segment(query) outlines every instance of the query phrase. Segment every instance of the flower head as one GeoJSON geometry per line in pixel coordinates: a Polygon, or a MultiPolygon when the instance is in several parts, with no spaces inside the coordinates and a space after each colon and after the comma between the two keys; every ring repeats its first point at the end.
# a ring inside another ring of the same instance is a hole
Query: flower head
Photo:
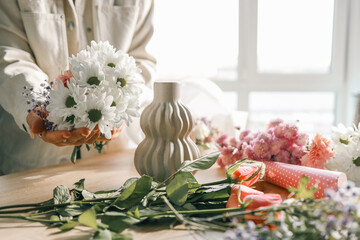
{"type": "Polygon", "coordinates": [[[334,154],[331,150],[331,145],[330,141],[318,134],[317,134],[314,139],[311,145],[310,144],[309,152],[306,153],[301,159],[301,161],[302,165],[317,168],[324,169],[327,162],[334,154]]]}

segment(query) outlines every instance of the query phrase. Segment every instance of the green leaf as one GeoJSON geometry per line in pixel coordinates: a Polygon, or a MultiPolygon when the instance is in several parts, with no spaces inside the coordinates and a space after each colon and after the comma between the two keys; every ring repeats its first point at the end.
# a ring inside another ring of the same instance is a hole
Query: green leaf
{"type": "Polygon", "coordinates": [[[218,158],[220,154],[220,152],[215,152],[217,153],[212,153],[195,160],[190,161],[188,160],[183,162],[178,171],[186,172],[190,172],[200,170],[205,170],[211,167],[215,163],[218,158]]]}
{"type": "Polygon", "coordinates": [[[58,204],[70,202],[71,200],[71,196],[69,188],[65,186],[61,185],[54,188],[53,193],[54,204],[58,204]]]}
{"type": "Polygon", "coordinates": [[[130,226],[139,222],[140,222],[140,220],[124,213],[118,212],[106,212],[101,218],[101,222],[109,226],[109,228],[111,231],[119,233],[126,229],[130,226]]]}
{"type": "Polygon", "coordinates": [[[120,208],[126,208],[126,209],[130,208],[139,204],[143,198],[147,195],[151,188],[152,184],[152,178],[148,176],[145,175],[135,181],[132,180],[132,183],[126,188],[123,191],[114,203],[114,205],[120,208]]]}
{"type": "Polygon", "coordinates": [[[92,228],[96,230],[98,229],[96,221],[96,212],[94,208],[92,207],[80,215],[78,219],[79,223],[83,224],[84,225],[92,228]]]}
{"type": "Polygon", "coordinates": [[[111,235],[112,233],[112,240],[132,240],[133,238],[131,234],[129,233],[124,234],[120,233],[116,233],[112,232],[111,235]]]}
{"type": "Polygon", "coordinates": [[[166,188],[166,192],[168,197],[170,201],[179,206],[183,205],[186,201],[188,196],[188,185],[186,173],[179,172],[181,173],[176,174],[173,180],[170,182],[166,188]]]}
{"type": "Polygon", "coordinates": [[[68,217],[72,216],[72,217],[81,215],[84,212],[90,208],[89,206],[80,205],[71,205],[69,206],[68,206],[57,209],[57,212],[63,217],[68,217]]]}
{"type": "Polygon", "coordinates": [[[83,178],[78,181],[79,182],[74,183],[75,188],[79,190],[83,190],[86,188],[84,186],[85,178],[83,178]]]}
{"type": "Polygon", "coordinates": [[[357,158],[353,160],[353,162],[358,168],[360,165],[360,156],[358,157],[357,158]]]}
{"type": "Polygon", "coordinates": [[[235,171],[246,161],[246,158],[239,160],[227,167],[226,172],[227,179],[232,179],[232,176],[235,171]]]}
{"type": "Polygon", "coordinates": [[[68,231],[72,229],[78,225],[78,222],[72,221],[70,221],[60,227],[58,228],[62,231],[68,231]]]}
{"type": "Polygon", "coordinates": [[[91,149],[90,145],[88,144],[86,144],[86,147],[89,152],[91,149]]]}
{"type": "Polygon", "coordinates": [[[112,240],[112,236],[110,231],[106,229],[104,230],[99,230],[95,232],[93,236],[93,240],[112,240]]]}
{"type": "Polygon", "coordinates": [[[301,177],[301,178],[299,181],[298,188],[294,188],[290,187],[288,189],[291,193],[295,194],[295,199],[315,199],[314,194],[318,189],[315,187],[310,187],[307,189],[308,184],[309,182],[309,178],[305,175],[301,177]]]}
{"type": "Polygon", "coordinates": [[[71,158],[70,159],[73,164],[75,164],[75,163],[77,159],[77,154],[80,150],[82,145],[78,146],[75,146],[71,155],[71,158]]]}
{"type": "Polygon", "coordinates": [[[342,138],[339,139],[340,143],[347,145],[349,144],[349,140],[347,139],[340,139],[342,138]]]}

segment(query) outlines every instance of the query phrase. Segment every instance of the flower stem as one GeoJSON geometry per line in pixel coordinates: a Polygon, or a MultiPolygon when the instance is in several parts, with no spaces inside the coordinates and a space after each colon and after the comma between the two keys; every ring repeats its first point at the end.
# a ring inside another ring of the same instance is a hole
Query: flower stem
{"type": "Polygon", "coordinates": [[[228,179],[225,179],[217,181],[206,183],[200,185],[202,186],[208,186],[221,184],[225,183],[229,183],[228,179]]]}
{"type": "Polygon", "coordinates": [[[33,222],[50,223],[65,223],[68,221],[66,220],[56,220],[42,219],[29,217],[21,215],[0,215],[0,218],[9,218],[20,219],[29,221],[33,222]]]}

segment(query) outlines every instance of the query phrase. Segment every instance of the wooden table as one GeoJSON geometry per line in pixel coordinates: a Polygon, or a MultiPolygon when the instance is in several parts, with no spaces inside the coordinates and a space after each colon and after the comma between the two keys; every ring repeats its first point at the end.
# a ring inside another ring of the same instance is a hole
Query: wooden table
{"type": "MultiPolygon", "coordinates": [[[[52,192],[55,187],[59,185],[64,185],[72,188],[74,183],[85,177],[85,188],[92,192],[103,190],[107,190],[118,189],[127,179],[138,175],[133,164],[134,149],[115,153],[105,154],[90,158],[80,160],[74,165],[70,163],[61,164],[8,175],[0,176],[0,206],[15,204],[34,203],[44,201],[52,198],[52,192]]],[[[44,225],[39,223],[35,223],[14,219],[0,219],[0,240],[11,239],[17,240],[22,239],[63,239],[67,240],[78,239],[89,239],[93,231],[83,227],[79,227],[69,232],[62,233],[56,228],[48,228],[44,225]]],[[[150,237],[157,240],[164,239],[194,239],[195,236],[186,231],[162,229],[162,226],[152,226],[148,228],[137,228],[131,231],[133,235],[134,239],[147,239],[150,237]]],[[[225,174],[223,169],[221,169],[215,165],[211,169],[204,171],[199,171],[195,176],[200,183],[208,182],[223,179],[225,174]]],[[[284,199],[288,194],[286,190],[265,182],[263,191],[268,192],[279,192],[284,199]]],[[[213,233],[204,238],[197,236],[195,239],[213,239],[217,238],[213,233]]]]}

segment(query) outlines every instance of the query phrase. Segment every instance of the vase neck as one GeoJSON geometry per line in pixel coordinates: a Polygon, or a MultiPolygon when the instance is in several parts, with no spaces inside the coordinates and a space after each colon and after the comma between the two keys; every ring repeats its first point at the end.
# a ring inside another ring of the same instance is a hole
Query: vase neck
{"type": "Polygon", "coordinates": [[[154,101],[176,101],[180,99],[180,82],[155,82],[154,85],[154,101]]]}

